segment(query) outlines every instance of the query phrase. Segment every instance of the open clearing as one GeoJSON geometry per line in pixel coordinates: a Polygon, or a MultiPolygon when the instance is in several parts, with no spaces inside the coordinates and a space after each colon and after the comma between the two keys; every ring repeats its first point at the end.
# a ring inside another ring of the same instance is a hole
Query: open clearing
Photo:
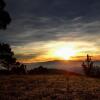
{"type": "Polygon", "coordinates": [[[9,75],[7,76],[0,76],[0,100],[100,100],[100,79],[88,78],[81,76],[77,76],[59,75],[9,75]]]}

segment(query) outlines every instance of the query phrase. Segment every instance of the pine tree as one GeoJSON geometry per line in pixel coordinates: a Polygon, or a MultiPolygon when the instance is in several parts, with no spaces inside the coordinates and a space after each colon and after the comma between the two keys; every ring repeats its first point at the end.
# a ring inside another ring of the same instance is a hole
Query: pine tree
{"type": "Polygon", "coordinates": [[[1,63],[3,67],[8,68],[6,69],[10,70],[12,66],[13,65],[16,63],[16,58],[14,57],[14,53],[11,49],[10,45],[9,44],[1,43],[0,44],[0,63],[1,63]]]}

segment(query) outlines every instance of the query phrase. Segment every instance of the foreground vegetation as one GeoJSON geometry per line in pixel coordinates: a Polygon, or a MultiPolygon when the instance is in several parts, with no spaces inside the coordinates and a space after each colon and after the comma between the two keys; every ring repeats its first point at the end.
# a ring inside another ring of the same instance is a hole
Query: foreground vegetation
{"type": "Polygon", "coordinates": [[[90,100],[100,100],[100,80],[98,79],[91,78],[87,78],[83,76],[78,76],[58,75],[11,75],[7,76],[0,76],[0,100],[90,100]]]}

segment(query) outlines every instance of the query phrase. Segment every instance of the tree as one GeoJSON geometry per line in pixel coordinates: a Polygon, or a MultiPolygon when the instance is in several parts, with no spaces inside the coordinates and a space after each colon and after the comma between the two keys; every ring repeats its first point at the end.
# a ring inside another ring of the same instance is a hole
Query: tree
{"type": "Polygon", "coordinates": [[[11,20],[9,13],[6,11],[4,9],[6,5],[4,1],[2,0],[0,0],[0,29],[6,29],[8,24],[12,21],[11,20]]]}
{"type": "Polygon", "coordinates": [[[17,62],[15,56],[14,58],[14,53],[11,49],[10,45],[5,43],[0,43],[0,64],[8,70],[8,72],[11,72],[13,74],[25,74],[26,72],[26,65],[22,64],[19,62],[17,62]]]}
{"type": "Polygon", "coordinates": [[[93,62],[90,56],[87,54],[87,58],[82,64],[83,69],[85,74],[88,75],[92,74],[91,73],[92,68],[93,70],[93,62]]]}
{"type": "Polygon", "coordinates": [[[0,44],[0,63],[1,63],[3,67],[7,68],[8,70],[12,69],[10,68],[14,66],[13,65],[16,63],[16,57],[15,59],[14,54],[12,50],[11,49],[10,45],[9,44],[1,43],[0,44]]]}
{"type": "Polygon", "coordinates": [[[18,62],[17,61],[14,67],[12,67],[11,72],[13,74],[26,74],[26,65],[22,64],[18,62]]]}
{"type": "Polygon", "coordinates": [[[91,58],[87,53],[87,58],[82,64],[82,65],[85,75],[95,77],[100,77],[100,67],[99,66],[95,66],[94,64],[94,60],[93,62],[91,58]]]}

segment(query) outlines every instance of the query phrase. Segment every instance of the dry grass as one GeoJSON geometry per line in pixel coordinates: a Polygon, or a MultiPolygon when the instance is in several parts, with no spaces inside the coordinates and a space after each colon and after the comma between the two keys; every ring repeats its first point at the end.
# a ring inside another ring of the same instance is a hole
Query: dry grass
{"type": "Polygon", "coordinates": [[[98,79],[88,78],[81,76],[71,76],[65,75],[67,76],[61,75],[16,75],[12,76],[0,76],[0,100],[100,100],[100,80],[98,79]]]}

